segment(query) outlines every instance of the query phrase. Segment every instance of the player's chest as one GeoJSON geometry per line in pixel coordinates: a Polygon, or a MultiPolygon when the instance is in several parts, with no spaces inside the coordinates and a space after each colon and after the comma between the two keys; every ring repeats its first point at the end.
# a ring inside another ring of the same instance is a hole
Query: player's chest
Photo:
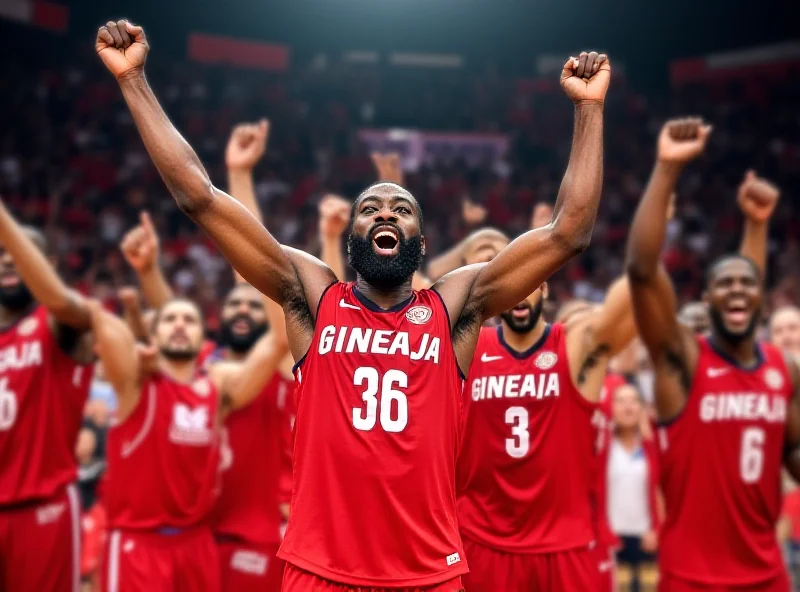
{"type": "Polygon", "coordinates": [[[444,349],[447,345],[445,337],[435,330],[435,325],[423,326],[407,323],[392,326],[383,323],[372,326],[354,326],[330,324],[323,327],[314,345],[315,355],[322,363],[348,366],[361,363],[366,360],[381,366],[438,366],[444,356],[444,349]]]}
{"type": "Polygon", "coordinates": [[[207,447],[215,443],[218,436],[220,425],[216,407],[215,393],[210,392],[206,395],[190,395],[184,392],[179,395],[171,393],[158,399],[155,419],[157,436],[168,446],[189,449],[207,447]]]}

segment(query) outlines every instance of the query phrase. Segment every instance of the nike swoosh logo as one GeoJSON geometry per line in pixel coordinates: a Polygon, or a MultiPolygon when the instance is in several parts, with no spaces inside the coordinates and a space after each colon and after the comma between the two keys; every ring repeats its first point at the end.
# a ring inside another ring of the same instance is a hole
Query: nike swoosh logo
{"type": "Polygon", "coordinates": [[[502,356],[488,356],[485,352],[481,357],[481,362],[490,362],[500,360],[502,359],[502,356]]]}
{"type": "Polygon", "coordinates": [[[343,308],[347,308],[355,310],[361,310],[361,308],[357,306],[346,303],[343,298],[341,300],[340,298],[339,306],[343,308]]]}
{"type": "Polygon", "coordinates": [[[726,374],[731,370],[728,368],[708,368],[707,373],[708,378],[715,378],[726,374]]]}

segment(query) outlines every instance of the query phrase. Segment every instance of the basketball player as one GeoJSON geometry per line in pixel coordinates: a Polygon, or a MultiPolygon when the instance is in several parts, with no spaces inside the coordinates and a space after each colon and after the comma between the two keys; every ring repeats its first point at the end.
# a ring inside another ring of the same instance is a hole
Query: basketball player
{"type": "Polygon", "coordinates": [[[415,197],[398,185],[380,182],[368,188],[354,201],[348,245],[350,263],[358,275],[355,283],[340,284],[328,267],[309,255],[280,245],[237,201],[213,186],[195,154],[165,116],[142,74],[147,47],[142,29],[123,21],[101,27],[96,43],[100,57],[116,77],[149,153],[180,207],[211,236],[226,257],[249,282],[284,307],[291,350],[298,361],[292,507],[288,528],[279,556],[286,560],[283,591],[407,588],[450,591],[462,588],[461,577],[467,570],[455,519],[455,467],[460,437],[460,400],[464,368],[468,370],[482,321],[512,307],[541,285],[548,276],[587,246],[598,207],[602,180],[602,139],[603,103],[611,74],[606,57],[587,52],[566,62],[560,83],[576,107],[572,153],[550,225],[524,234],[487,264],[462,268],[440,279],[431,290],[413,291],[410,282],[425,252],[422,215],[415,197]]]}
{"type": "Polygon", "coordinates": [[[106,552],[104,588],[110,592],[169,590],[211,591],[220,589],[217,553],[208,523],[218,490],[220,420],[228,413],[249,404],[261,391],[287,350],[276,330],[261,338],[242,363],[217,363],[206,375],[199,373],[196,361],[203,339],[203,320],[197,305],[186,299],[174,299],[158,310],[153,329],[154,346],[143,353],[127,325],[119,318],[104,311],[98,303],[92,303],[92,324],[101,361],[118,398],[117,421],[108,434],[108,465],[105,495],[110,533],[106,552]]]}
{"type": "Polygon", "coordinates": [[[594,478],[595,436],[592,420],[607,371],[608,361],[636,335],[627,282],[624,278],[612,286],[604,303],[569,324],[547,324],[541,313],[547,290],[546,283],[510,310],[501,313],[501,325],[481,329],[464,396],[464,438],[458,461],[458,520],[471,570],[464,580],[467,592],[504,592],[596,590],[598,579],[597,556],[591,551],[596,537],[590,495],[594,478]]]}
{"type": "Polygon", "coordinates": [[[0,200],[0,589],[4,592],[54,592],[77,591],[79,584],[80,501],[74,483],[77,476],[75,448],[93,373],[89,310],[86,301],[62,282],[44,252],[46,248],[44,237],[35,229],[19,226],[0,200]]]}
{"type": "MultiPolygon", "coordinates": [[[[288,512],[289,491],[284,491],[286,481],[281,478],[291,471],[291,406],[293,387],[291,356],[286,355],[280,364],[279,369],[252,403],[227,415],[223,429],[222,466],[222,489],[212,517],[213,529],[218,547],[223,591],[280,590],[283,563],[276,555],[280,540],[280,527],[288,512]]],[[[236,275],[238,283],[226,296],[222,309],[220,339],[202,359],[202,365],[208,369],[218,362],[242,362],[267,331],[271,321],[283,332],[282,311],[276,306],[271,307],[279,319],[271,319],[263,295],[236,275]]],[[[225,152],[231,194],[261,220],[261,215],[256,199],[251,170],[263,156],[268,140],[269,126],[266,120],[256,123],[239,125],[233,131],[225,152]]],[[[148,217],[143,215],[141,224],[126,234],[120,246],[126,259],[136,271],[144,291],[155,306],[163,306],[174,296],[159,266],[158,237],[148,217]]]]}
{"type": "Polygon", "coordinates": [[[749,259],[737,254],[723,257],[709,266],[704,301],[708,304],[711,321],[710,335],[700,337],[676,320],[674,290],[658,259],[664,242],[666,205],[684,165],[702,154],[711,129],[696,118],[668,121],[659,135],[656,166],[633,221],[628,244],[627,269],[639,332],[654,366],[656,403],[662,450],[662,484],[666,505],[666,520],[661,532],[659,561],[661,570],[661,592],[758,590],[762,592],[787,592],[790,586],[774,531],[781,506],[780,474],[782,458],[795,478],[799,477],[800,413],[795,397],[800,375],[795,362],[785,358],[776,347],[754,340],[762,298],[762,271],[749,259]]]}

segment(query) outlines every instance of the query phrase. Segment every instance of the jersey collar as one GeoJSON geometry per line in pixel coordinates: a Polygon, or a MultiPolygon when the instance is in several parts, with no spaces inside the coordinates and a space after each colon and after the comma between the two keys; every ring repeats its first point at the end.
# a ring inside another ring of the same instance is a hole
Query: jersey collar
{"type": "Polygon", "coordinates": [[[372,301],[362,293],[360,291],[354,283],[352,291],[357,300],[370,311],[380,313],[394,313],[402,310],[414,299],[415,295],[413,291],[410,297],[388,309],[384,309],[382,308],[372,301]]]}
{"type": "Polygon", "coordinates": [[[504,338],[502,324],[497,325],[497,335],[499,343],[507,350],[512,357],[522,360],[528,358],[538,350],[545,342],[549,336],[551,329],[551,325],[547,324],[543,333],[540,337],[528,350],[521,352],[515,350],[508,345],[504,338]]]}

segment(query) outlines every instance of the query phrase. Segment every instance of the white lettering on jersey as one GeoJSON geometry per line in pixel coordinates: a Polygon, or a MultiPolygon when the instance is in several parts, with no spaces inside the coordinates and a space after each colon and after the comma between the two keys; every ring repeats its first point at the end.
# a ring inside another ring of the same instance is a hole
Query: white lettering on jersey
{"type": "Polygon", "coordinates": [[[700,403],[700,419],[705,422],[747,420],[761,420],[771,423],[785,423],[787,414],[787,406],[785,397],[763,393],[716,393],[714,394],[704,394],[700,403]]]}
{"type": "Polygon", "coordinates": [[[332,352],[349,354],[353,353],[387,355],[399,355],[415,360],[431,361],[435,364],[439,364],[440,348],[440,338],[423,333],[417,351],[412,351],[408,332],[355,327],[351,328],[345,326],[337,327],[330,325],[323,328],[319,338],[318,352],[321,356],[332,352]]]}
{"type": "Polygon", "coordinates": [[[36,510],[36,521],[38,525],[44,525],[56,522],[66,509],[66,503],[61,502],[46,505],[41,507],[36,510]]]}
{"type": "Polygon", "coordinates": [[[559,373],[540,373],[538,374],[512,375],[504,375],[483,377],[473,380],[471,388],[472,399],[476,401],[488,399],[529,397],[539,399],[560,396],[560,390],[559,373]]]}
{"type": "Polygon", "coordinates": [[[0,373],[10,370],[18,370],[30,367],[42,365],[42,348],[40,340],[18,344],[13,344],[0,350],[0,373]]]}
{"type": "Polygon", "coordinates": [[[265,575],[267,571],[269,561],[266,555],[254,551],[246,550],[238,550],[231,556],[231,568],[237,571],[244,573],[261,576],[265,575]]]}
{"type": "Polygon", "coordinates": [[[181,403],[177,403],[173,409],[173,420],[170,430],[169,436],[171,441],[178,444],[183,444],[197,446],[206,445],[210,443],[212,438],[212,434],[209,424],[209,411],[207,407],[203,406],[193,408],[181,403]]]}

